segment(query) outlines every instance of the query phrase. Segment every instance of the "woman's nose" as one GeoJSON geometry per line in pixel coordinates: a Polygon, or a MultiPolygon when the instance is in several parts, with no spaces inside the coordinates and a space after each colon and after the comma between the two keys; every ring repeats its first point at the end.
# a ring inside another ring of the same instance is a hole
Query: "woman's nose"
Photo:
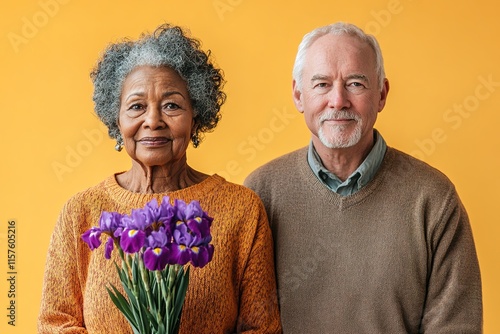
{"type": "Polygon", "coordinates": [[[144,126],[154,129],[164,128],[166,125],[165,121],[163,119],[163,115],[161,109],[158,107],[150,105],[145,115],[144,126]]]}

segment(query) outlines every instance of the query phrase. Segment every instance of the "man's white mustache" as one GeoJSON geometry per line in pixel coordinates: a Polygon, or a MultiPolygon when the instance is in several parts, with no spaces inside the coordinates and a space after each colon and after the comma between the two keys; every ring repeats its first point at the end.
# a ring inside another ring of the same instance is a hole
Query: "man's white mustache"
{"type": "Polygon", "coordinates": [[[332,110],[327,111],[321,115],[320,120],[319,118],[320,123],[322,123],[327,120],[349,119],[353,119],[358,122],[361,118],[356,114],[345,109],[343,109],[338,111],[332,110]]]}

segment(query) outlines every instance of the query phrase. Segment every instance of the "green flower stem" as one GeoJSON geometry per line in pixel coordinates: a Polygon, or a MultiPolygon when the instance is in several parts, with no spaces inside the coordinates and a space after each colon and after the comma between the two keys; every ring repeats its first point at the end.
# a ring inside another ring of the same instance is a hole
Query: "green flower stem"
{"type": "MultiPolygon", "coordinates": [[[[127,277],[131,278],[130,277],[129,274],[128,274],[130,269],[127,262],[126,256],[123,250],[119,247],[119,243],[115,240],[115,245],[118,250],[120,257],[122,261],[122,272],[127,274],[127,277]]],[[[127,285],[130,289],[130,279],[127,285]]]]}
{"type": "Polygon", "coordinates": [[[172,300],[172,292],[173,278],[172,280],[173,267],[176,265],[170,265],[168,268],[167,280],[165,285],[162,285],[163,293],[165,299],[166,305],[166,313],[167,323],[169,327],[172,320],[171,318],[172,300]]]}
{"type": "Polygon", "coordinates": [[[125,261],[124,255],[124,251],[121,248],[118,242],[115,240],[114,242],[115,246],[118,250],[120,256],[123,262],[124,261],[125,261]]]}
{"type": "Polygon", "coordinates": [[[169,291],[166,303],[167,313],[169,317],[169,321],[168,325],[170,329],[176,321],[174,313],[175,303],[177,291],[177,276],[179,271],[181,267],[180,265],[169,265],[169,270],[167,286],[168,291],[169,291]]]}
{"type": "Polygon", "coordinates": [[[149,272],[145,267],[144,263],[141,258],[137,255],[136,259],[139,264],[141,275],[144,286],[150,312],[154,312],[155,308],[153,302],[152,303],[151,292],[150,283],[149,272]]]}
{"type": "Polygon", "coordinates": [[[129,274],[132,279],[131,280],[133,285],[133,289],[132,290],[134,294],[134,295],[137,299],[139,296],[138,280],[137,273],[137,263],[134,263],[133,259],[131,255],[127,255],[126,258],[127,256],[128,265],[130,269],[129,274]]]}
{"type": "MultiPolygon", "coordinates": [[[[158,286],[161,293],[164,298],[165,301],[166,297],[166,292],[164,288],[164,283],[163,276],[161,272],[162,271],[156,270],[158,271],[155,271],[156,276],[156,280],[157,286],[158,286]]],[[[161,309],[159,306],[158,309],[156,313],[158,321],[159,324],[163,322],[163,318],[161,313],[161,309]]]]}
{"type": "MultiPolygon", "coordinates": [[[[137,302],[137,309],[141,326],[143,327],[141,333],[149,333],[149,331],[146,332],[146,328],[149,328],[149,322],[147,318],[143,313],[140,308],[140,299],[141,301],[140,293],[140,289],[139,278],[138,276],[142,274],[142,259],[138,253],[134,253],[134,255],[127,255],[127,260],[128,258],[129,265],[132,269],[130,273],[132,277],[133,290],[132,291],[134,295],[137,302]]],[[[148,301],[149,299],[149,293],[148,295],[148,301]]]]}

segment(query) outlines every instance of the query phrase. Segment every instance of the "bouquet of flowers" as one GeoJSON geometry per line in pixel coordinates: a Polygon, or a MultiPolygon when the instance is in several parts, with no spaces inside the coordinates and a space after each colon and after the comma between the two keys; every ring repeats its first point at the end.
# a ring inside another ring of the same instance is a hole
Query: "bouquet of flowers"
{"type": "Polygon", "coordinates": [[[101,234],[109,235],[105,245],[105,258],[110,260],[113,249],[117,248],[122,261],[121,266],[115,263],[126,297],[116,287],[106,288],[113,302],[127,319],[135,334],[165,334],[178,333],[182,309],[189,279],[189,266],[183,266],[189,263],[196,267],[202,267],[211,261],[214,249],[211,243],[210,227],[213,219],[201,209],[199,202],[193,201],[188,204],[177,199],[171,206],[169,197],[164,196],[159,206],[156,200],[149,201],[144,208],[132,210],[130,215],[123,215],[116,212],[103,211],[99,221],[99,225],[91,228],[81,235],[92,251],[101,245],[101,234]]]}

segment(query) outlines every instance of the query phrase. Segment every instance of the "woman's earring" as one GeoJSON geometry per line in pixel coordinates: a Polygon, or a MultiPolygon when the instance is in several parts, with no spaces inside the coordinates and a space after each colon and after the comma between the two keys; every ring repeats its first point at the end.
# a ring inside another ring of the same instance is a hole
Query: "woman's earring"
{"type": "Polygon", "coordinates": [[[191,140],[193,144],[193,147],[196,148],[199,146],[200,142],[199,138],[197,133],[193,133],[191,137],[191,140]]]}
{"type": "Polygon", "coordinates": [[[121,138],[117,139],[117,142],[115,146],[115,150],[119,152],[122,150],[123,146],[123,142],[121,138]]]}

